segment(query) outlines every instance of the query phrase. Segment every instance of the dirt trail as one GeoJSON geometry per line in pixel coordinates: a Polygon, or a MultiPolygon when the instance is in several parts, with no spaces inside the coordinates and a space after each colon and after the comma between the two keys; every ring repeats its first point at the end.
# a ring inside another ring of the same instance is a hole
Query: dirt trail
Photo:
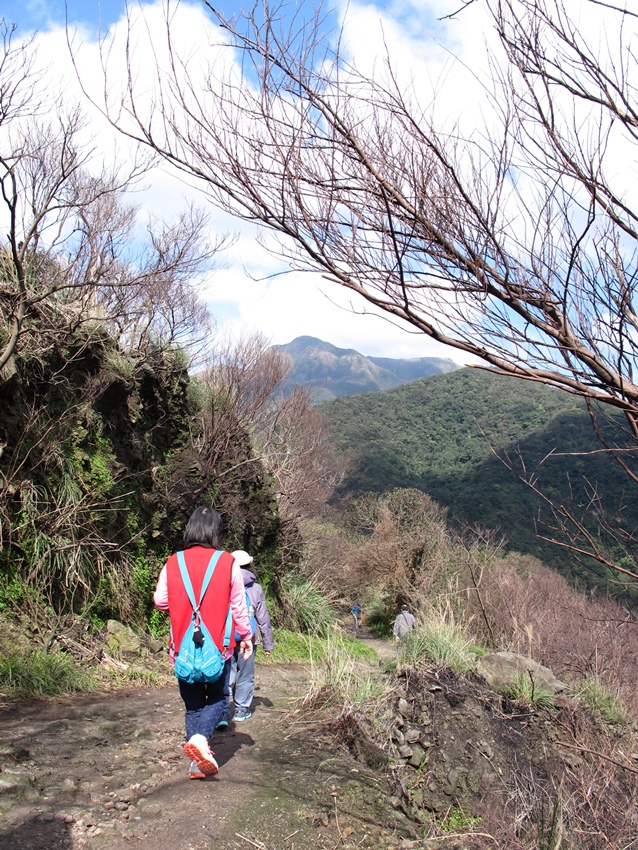
{"type": "Polygon", "coordinates": [[[310,674],[302,665],[258,666],[254,717],[214,736],[212,745],[221,768],[218,776],[204,781],[188,781],[188,762],[181,749],[183,741],[183,707],[175,685],[91,698],[33,704],[0,713],[0,850],[117,850],[134,847],[144,850],[158,850],[158,841],[169,850],[251,850],[331,850],[361,847],[398,847],[402,836],[411,835],[410,825],[392,805],[384,778],[322,740],[321,732],[297,716],[291,726],[292,699],[306,688],[310,674]]]}

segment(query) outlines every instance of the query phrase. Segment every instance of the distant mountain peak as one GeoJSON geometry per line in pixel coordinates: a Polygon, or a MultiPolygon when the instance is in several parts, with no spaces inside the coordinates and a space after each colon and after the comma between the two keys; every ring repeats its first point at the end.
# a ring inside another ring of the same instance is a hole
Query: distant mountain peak
{"type": "Polygon", "coordinates": [[[300,384],[313,390],[318,401],[324,401],[340,397],[389,389],[421,378],[453,371],[460,367],[454,361],[443,358],[419,358],[403,359],[368,357],[351,348],[347,349],[340,348],[328,342],[309,336],[300,336],[288,344],[272,346],[289,356],[293,362],[293,369],[288,382],[288,386],[300,384]]]}

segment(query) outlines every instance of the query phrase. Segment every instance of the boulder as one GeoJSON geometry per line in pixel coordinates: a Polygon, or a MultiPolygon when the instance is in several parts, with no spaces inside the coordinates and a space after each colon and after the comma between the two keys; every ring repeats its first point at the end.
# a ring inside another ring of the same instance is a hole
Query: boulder
{"type": "Polygon", "coordinates": [[[168,639],[158,639],[148,635],[143,634],[140,637],[142,645],[148,649],[150,653],[155,654],[162,652],[168,645],[168,639]]]}
{"type": "Polygon", "coordinates": [[[512,652],[501,652],[489,653],[479,658],[477,662],[477,671],[488,683],[495,690],[501,692],[514,684],[521,675],[531,675],[535,687],[555,694],[560,693],[568,689],[568,685],[557,678],[551,670],[528,657],[512,652]]]}
{"type": "Polygon", "coordinates": [[[115,620],[108,620],[106,625],[107,635],[107,645],[110,651],[128,654],[138,654],[141,648],[141,641],[139,636],[130,628],[115,620]]]}

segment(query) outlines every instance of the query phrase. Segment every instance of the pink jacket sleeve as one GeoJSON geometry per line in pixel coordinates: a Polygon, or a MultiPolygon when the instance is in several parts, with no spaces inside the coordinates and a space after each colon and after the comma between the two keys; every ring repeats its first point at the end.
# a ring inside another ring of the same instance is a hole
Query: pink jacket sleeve
{"type": "Polygon", "coordinates": [[[159,576],[155,592],[153,597],[155,606],[159,609],[164,611],[168,611],[168,596],[167,577],[166,564],[162,569],[159,576]]]}
{"type": "Polygon", "coordinates": [[[233,561],[231,576],[231,588],[230,603],[235,630],[238,632],[242,640],[250,641],[252,636],[249,614],[246,605],[243,579],[240,567],[236,561],[233,561]]]}

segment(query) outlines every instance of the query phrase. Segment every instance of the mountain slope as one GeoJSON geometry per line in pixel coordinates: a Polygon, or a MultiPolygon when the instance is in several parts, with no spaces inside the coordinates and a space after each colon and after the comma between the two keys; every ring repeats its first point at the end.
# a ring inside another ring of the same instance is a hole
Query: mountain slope
{"type": "Polygon", "coordinates": [[[401,487],[418,487],[450,510],[451,517],[461,524],[477,524],[505,535],[511,548],[536,555],[561,569],[578,570],[562,549],[538,540],[534,529],[539,512],[545,510],[540,499],[494,456],[494,451],[508,452],[511,458],[523,458],[528,471],[536,470],[540,489],[563,501],[587,502],[583,476],[603,494],[604,504],[630,528],[638,522],[638,514],[625,492],[628,482],[615,463],[601,454],[583,456],[599,448],[583,405],[577,399],[551,388],[497,376],[484,371],[464,368],[446,375],[434,376],[383,392],[338,399],[322,406],[339,449],[353,459],[343,490],[382,492],[401,487]]]}
{"type": "Polygon", "coordinates": [[[272,346],[292,359],[294,366],[287,385],[301,384],[313,389],[318,402],[361,393],[389,389],[423,377],[449,372],[459,368],[452,360],[440,358],[397,359],[389,358],[367,357],[352,349],[342,349],[314,337],[302,336],[285,345],[272,346]]]}

